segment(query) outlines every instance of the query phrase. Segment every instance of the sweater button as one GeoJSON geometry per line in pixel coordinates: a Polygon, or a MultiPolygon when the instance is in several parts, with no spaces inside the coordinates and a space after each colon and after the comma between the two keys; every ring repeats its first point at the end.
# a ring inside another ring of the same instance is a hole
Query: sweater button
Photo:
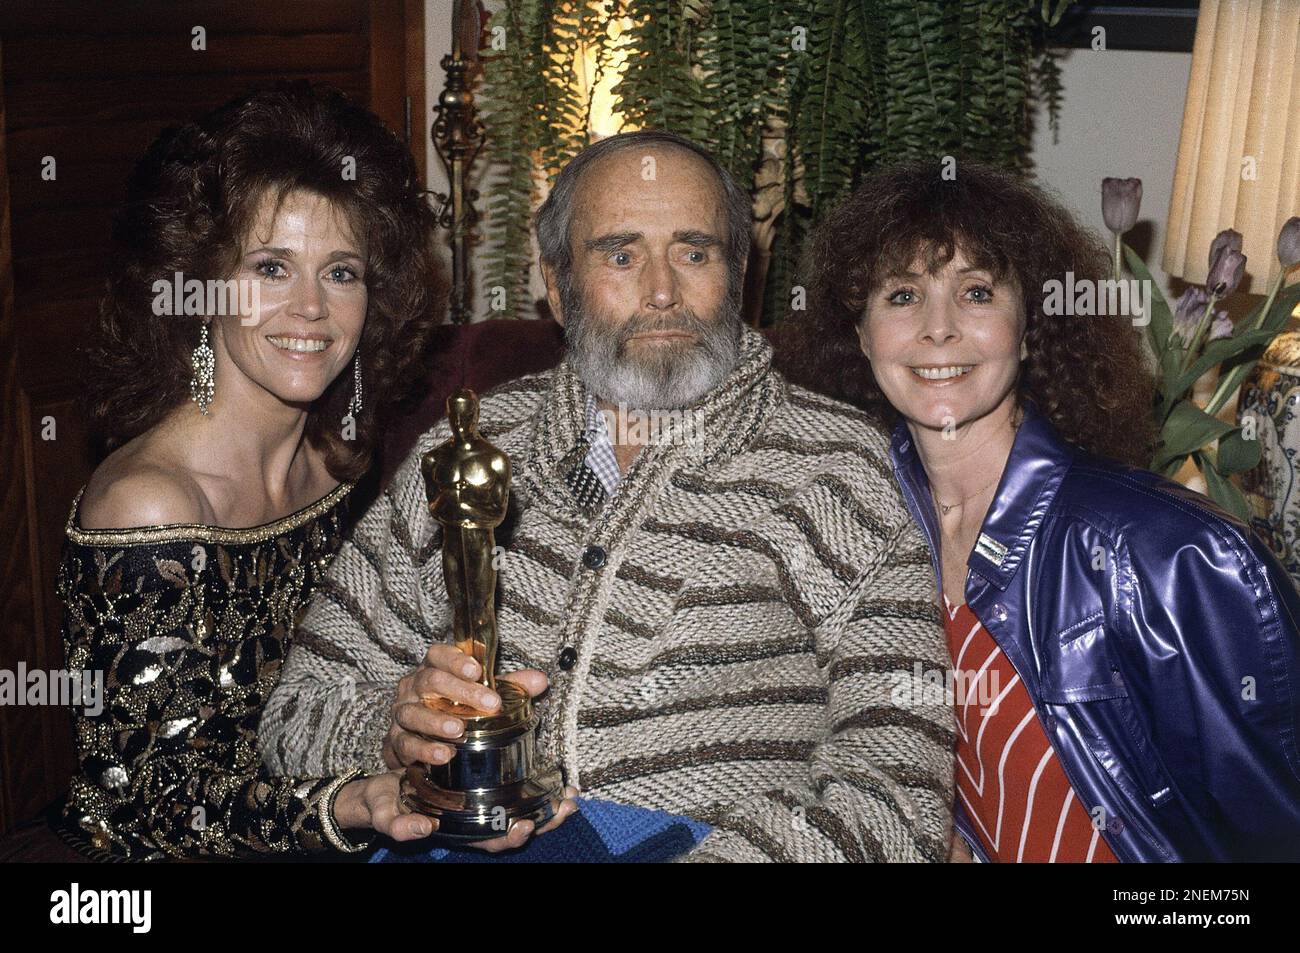
{"type": "Polygon", "coordinates": [[[582,562],[588,569],[595,570],[599,569],[605,565],[606,561],[606,553],[604,549],[598,546],[589,546],[584,551],[582,555],[582,562]]]}
{"type": "Polygon", "coordinates": [[[572,669],[576,662],[577,658],[576,650],[572,647],[566,645],[559,654],[558,663],[560,668],[565,671],[572,669]]]}

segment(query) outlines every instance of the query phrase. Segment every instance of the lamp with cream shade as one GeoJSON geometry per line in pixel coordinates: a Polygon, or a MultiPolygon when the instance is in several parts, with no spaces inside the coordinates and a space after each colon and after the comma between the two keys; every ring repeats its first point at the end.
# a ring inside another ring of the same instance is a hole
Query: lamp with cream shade
{"type": "Polygon", "coordinates": [[[1300,0],[1201,0],[1162,263],[1166,273],[1197,285],[1206,282],[1210,244],[1221,229],[1233,228],[1242,234],[1248,265],[1243,291],[1264,295],[1281,274],[1275,246],[1280,228],[1287,219],[1300,213],[1300,0]]]}

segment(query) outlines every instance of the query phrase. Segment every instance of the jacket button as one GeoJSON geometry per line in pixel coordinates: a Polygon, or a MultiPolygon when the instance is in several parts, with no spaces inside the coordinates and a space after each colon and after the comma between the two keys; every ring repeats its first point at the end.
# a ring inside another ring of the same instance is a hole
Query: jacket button
{"type": "Polygon", "coordinates": [[[1125,824],[1120,817],[1111,817],[1106,824],[1108,830],[1117,835],[1123,832],[1125,824]]]}
{"type": "Polygon", "coordinates": [[[572,647],[566,645],[559,654],[558,663],[560,668],[565,671],[572,669],[576,662],[577,658],[576,650],[572,647]]]}
{"type": "Polygon", "coordinates": [[[1005,622],[1008,617],[1008,613],[1006,608],[1003,604],[999,603],[993,606],[991,610],[993,618],[998,622],[1005,622]]]}
{"type": "Polygon", "coordinates": [[[599,569],[605,565],[606,561],[606,553],[604,549],[598,546],[589,546],[584,551],[582,555],[582,562],[588,569],[595,570],[599,569]]]}

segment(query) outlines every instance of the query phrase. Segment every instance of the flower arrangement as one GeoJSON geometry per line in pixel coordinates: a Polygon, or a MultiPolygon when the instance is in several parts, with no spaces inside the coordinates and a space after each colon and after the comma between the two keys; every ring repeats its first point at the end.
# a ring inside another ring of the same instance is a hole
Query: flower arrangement
{"type": "Polygon", "coordinates": [[[1262,303],[1236,326],[1218,306],[1238,289],[1246,264],[1240,233],[1228,228],[1218,234],[1209,251],[1209,273],[1204,287],[1191,286],[1180,296],[1172,312],[1141,257],[1121,239],[1137,222],[1142,187],[1139,179],[1105,178],[1102,183],[1103,218],[1114,239],[1114,280],[1120,281],[1125,261],[1132,276],[1151,288],[1149,314],[1143,315],[1147,339],[1157,363],[1157,398],[1152,409],[1160,437],[1150,468],[1167,476],[1175,475],[1190,458],[1204,477],[1209,497],[1245,522],[1250,516],[1245,498],[1229,478],[1257,466],[1261,457],[1261,445],[1248,421],[1235,425],[1218,419],[1217,415],[1254,368],[1270,342],[1286,328],[1289,316],[1300,302],[1300,281],[1283,287],[1287,271],[1300,262],[1300,216],[1291,217],[1281,228],[1276,250],[1283,269],[1262,303]],[[1197,380],[1217,366],[1219,383],[1203,409],[1192,399],[1192,392],[1197,380]]]}

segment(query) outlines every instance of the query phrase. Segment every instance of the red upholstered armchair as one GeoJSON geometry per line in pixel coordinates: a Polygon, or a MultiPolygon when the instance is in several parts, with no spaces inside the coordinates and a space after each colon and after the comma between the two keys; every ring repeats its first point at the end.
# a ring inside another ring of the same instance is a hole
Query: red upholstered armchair
{"type": "Polygon", "coordinates": [[[380,488],[386,486],[421,434],[444,416],[446,399],[457,389],[465,385],[480,394],[497,385],[522,376],[546,370],[558,363],[563,351],[563,330],[555,321],[545,319],[498,319],[463,325],[445,325],[437,329],[431,349],[431,359],[426,378],[426,394],[416,409],[395,421],[384,436],[381,453],[380,488]]]}

